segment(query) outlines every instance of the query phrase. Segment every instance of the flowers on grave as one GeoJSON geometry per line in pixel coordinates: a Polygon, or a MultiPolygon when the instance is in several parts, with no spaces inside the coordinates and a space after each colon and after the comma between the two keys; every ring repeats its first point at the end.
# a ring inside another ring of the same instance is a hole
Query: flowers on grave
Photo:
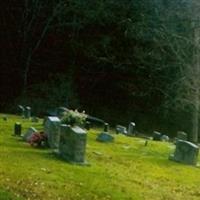
{"type": "Polygon", "coordinates": [[[28,141],[29,142],[31,146],[42,147],[48,146],[47,145],[47,135],[43,132],[37,132],[33,133],[28,141]]]}
{"type": "Polygon", "coordinates": [[[76,110],[75,111],[71,110],[70,110],[66,112],[64,112],[62,119],[61,117],[61,122],[64,124],[70,125],[72,126],[76,125],[80,126],[84,125],[87,116],[84,111],[81,113],[76,110]]]}

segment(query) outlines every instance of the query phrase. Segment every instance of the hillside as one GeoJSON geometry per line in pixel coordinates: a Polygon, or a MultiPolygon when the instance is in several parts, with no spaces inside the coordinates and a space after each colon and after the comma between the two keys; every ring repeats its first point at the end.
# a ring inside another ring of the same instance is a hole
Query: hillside
{"type": "Polygon", "coordinates": [[[7,115],[9,119],[5,122],[1,116],[0,121],[0,200],[16,199],[23,200],[67,200],[86,199],[91,200],[95,199],[120,200],[126,199],[141,200],[184,200],[182,199],[196,200],[200,199],[200,193],[199,189],[200,181],[200,168],[180,164],[168,160],[168,156],[174,151],[174,145],[170,143],[166,143],[149,141],[147,146],[145,146],[145,140],[140,138],[132,138],[121,135],[115,135],[115,142],[108,144],[100,143],[96,141],[96,135],[101,131],[92,129],[88,132],[87,153],[87,160],[90,166],[81,166],[69,164],[59,159],[48,149],[41,149],[32,147],[18,138],[12,136],[14,124],[17,121],[21,122],[23,127],[23,133],[28,127],[33,126],[41,130],[42,128],[42,120],[38,123],[33,123],[16,116],[7,115]]]}

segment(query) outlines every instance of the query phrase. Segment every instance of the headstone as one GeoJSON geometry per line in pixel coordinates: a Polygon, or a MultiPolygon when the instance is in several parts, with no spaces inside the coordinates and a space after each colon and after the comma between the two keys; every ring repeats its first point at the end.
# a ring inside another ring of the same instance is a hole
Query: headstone
{"type": "Polygon", "coordinates": [[[135,126],[136,126],[134,122],[131,122],[128,127],[128,135],[131,136],[135,134],[135,126]]]}
{"type": "Polygon", "coordinates": [[[60,156],[65,160],[70,162],[79,163],[84,163],[85,161],[85,155],[86,145],[87,135],[85,131],[79,127],[78,126],[72,127],[68,125],[63,124],[61,125],[60,126],[60,133],[59,152],[60,156]]]}
{"type": "Polygon", "coordinates": [[[49,143],[50,148],[54,149],[58,148],[60,137],[60,124],[61,122],[59,118],[57,117],[56,117],[50,116],[52,117],[47,117],[45,121],[44,127],[44,131],[47,135],[48,139],[48,145],[49,143]]]}
{"type": "Polygon", "coordinates": [[[108,123],[104,123],[104,132],[109,132],[109,124],[108,123]]]}
{"type": "Polygon", "coordinates": [[[170,155],[169,159],[175,161],[180,162],[186,164],[192,165],[196,165],[197,163],[198,158],[199,148],[197,145],[187,141],[181,140],[177,140],[176,145],[175,153],[171,155],[170,155]]]}
{"type": "Polygon", "coordinates": [[[22,105],[18,105],[18,107],[20,111],[21,116],[24,117],[25,115],[25,109],[22,105]]]}
{"type": "Polygon", "coordinates": [[[100,133],[97,137],[96,139],[97,141],[106,143],[109,142],[113,142],[114,141],[114,137],[109,134],[110,133],[104,132],[102,133],[100,133]]]}
{"type": "Polygon", "coordinates": [[[182,140],[187,140],[188,138],[188,137],[187,133],[186,133],[182,131],[178,131],[177,134],[177,139],[182,140]]]}
{"type": "Polygon", "coordinates": [[[162,135],[161,137],[161,141],[168,142],[169,141],[169,137],[166,135],[162,135]]]}
{"type": "Polygon", "coordinates": [[[161,141],[162,135],[160,132],[156,131],[154,131],[153,134],[153,140],[157,141],[161,141]]]}
{"type": "Polygon", "coordinates": [[[85,125],[85,129],[88,130],[90,130],[91,124],[90,122],[86,121],[85,125]]]}
{"type": "Polygon", "coordinates": [[[31,107],[27,106],[25,109],[25,118],[28,119],[31,117],[31,107]]]}
{"type": "Polygon", "coordinates": [[[27,131],[23,136],[23,140],[27,142],[29,142],[31,138],[34,133],[38,132],[34,127],[30,127],[27,131]]]}
{"type": "Polygon", "coordinates": [[[21,132],[22,128],[20,123],[18,122],[16,122],[14,126],[14,135],[17,136],[21,136],[21,132]]]}
{"type": "Polygon", "coordinates": [[[127,131],[126,127],[119,125],[117,125],[116,128],[116,133],[119,134],[119,133],[124,134],[126,135],[127,133],[127,131]]]}

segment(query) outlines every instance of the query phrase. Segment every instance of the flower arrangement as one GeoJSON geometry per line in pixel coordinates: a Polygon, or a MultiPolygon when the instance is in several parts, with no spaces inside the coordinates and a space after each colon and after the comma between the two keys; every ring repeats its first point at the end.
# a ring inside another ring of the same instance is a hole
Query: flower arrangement
{"type": "Polygon", "coordinates": [[[61,120],[62,123],[67,124],[72,126],[76,125],[80,126],[84,125],[87,116],[84,111],[81,113],[76,110],[75,111],[71,110],[70,110],[66,112],[65,111],[61,120]]]}
{"type": "Polygon", "coordinates": [[[43,132],[36,132],[35,134],[34,132],[28,141],[29,142],[31,146],[43,147],[47,146],[47,135],[43,132]]]}

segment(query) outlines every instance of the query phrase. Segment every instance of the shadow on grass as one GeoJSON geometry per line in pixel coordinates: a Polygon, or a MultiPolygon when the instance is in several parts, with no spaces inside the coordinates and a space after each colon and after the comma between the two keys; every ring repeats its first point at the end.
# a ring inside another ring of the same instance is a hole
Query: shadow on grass
{"type": "Polygon", "coordinates": [[[1,188],[0,189],[0,200],[24,200],[21,198],[17,197],[13,194],[10,192],[6,191],[1,188]]]}

